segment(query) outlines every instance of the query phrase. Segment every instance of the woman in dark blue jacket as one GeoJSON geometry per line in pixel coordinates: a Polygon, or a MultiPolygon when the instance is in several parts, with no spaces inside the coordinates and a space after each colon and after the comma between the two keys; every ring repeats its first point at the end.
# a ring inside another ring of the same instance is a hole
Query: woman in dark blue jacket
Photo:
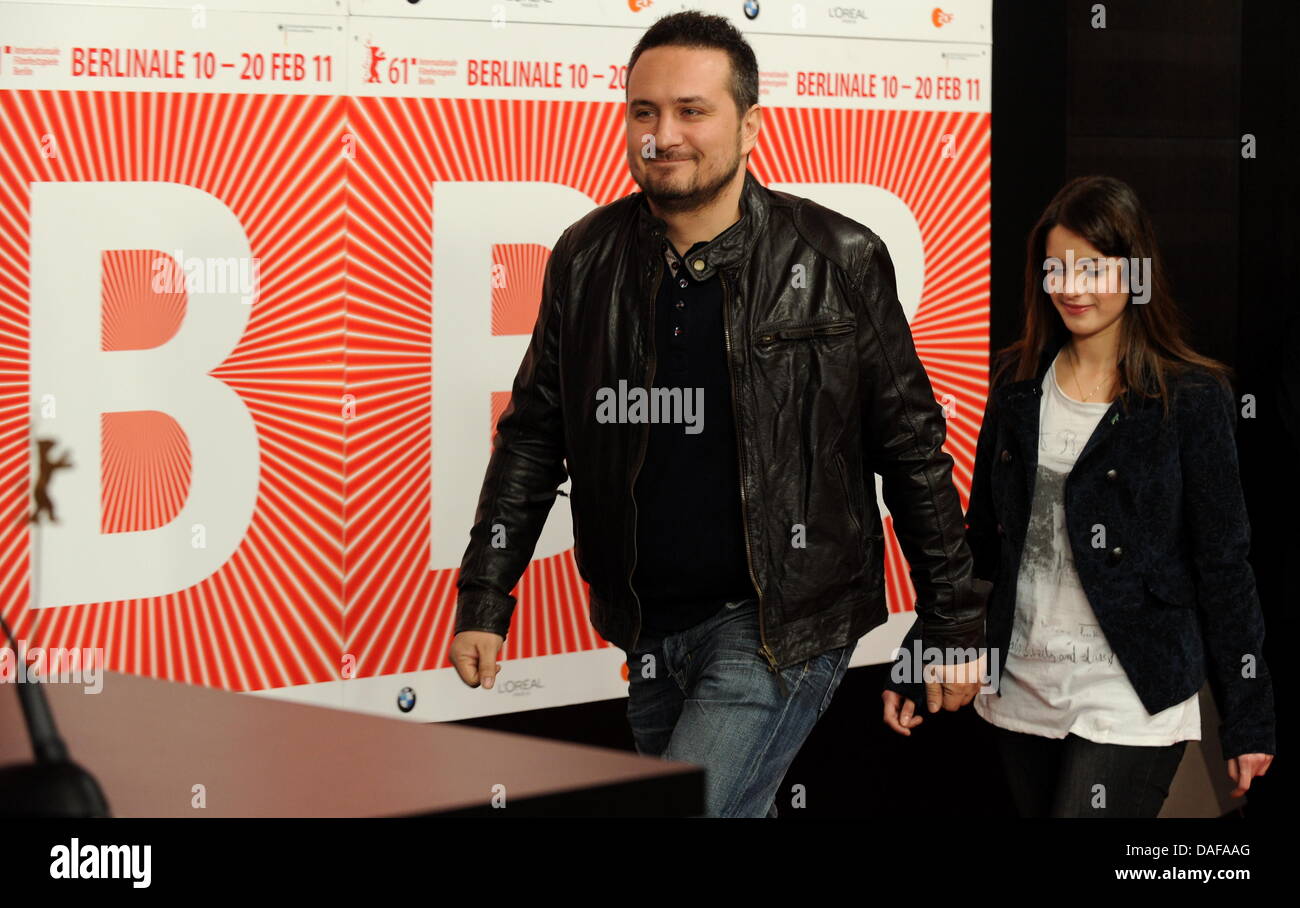
{"type": "MultiPolygon", "coordinates": [[[[1238,797],[1268,768],[1275,750],[1273,691],[1262,653],[1264,628],[1248,554],[1250,531],[1239,479],[1234,437],[1237,406],[1226,367],[1188,348],[1162,271],[1152,228],[1132,189],[1115,178],[1087,177],[1072,181],[1052,200],[1028,239],[1024,333],[999,357],[979,438],[966,526],[977,575],[994,583],[987,616],[989,687],[974,699],[977,712],[995,727],[1007,776],[1020,813],[1027,816],[1156,816],[1188,741],[1201,738],[1197,693],[1207,678],[1222,716],[1221,741],[1238,797]]],[[[904,734],[922,720],[898,687],[885,693],[887,722],[904,734]]]]}

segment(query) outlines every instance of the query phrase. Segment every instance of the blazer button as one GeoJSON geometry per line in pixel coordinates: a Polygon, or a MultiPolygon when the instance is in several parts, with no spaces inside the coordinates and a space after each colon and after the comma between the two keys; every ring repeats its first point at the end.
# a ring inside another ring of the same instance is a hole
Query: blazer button
{"type": "Polygon", "coordinates": [[[1117,546],[1110,551],[1109,558],[1112,563],[1117,563],[1121,560],[1123,555],[1122,548],[1117,546]]]}
{"type": "Polygon", "coordinates": [[[1107,471],[1106,476],[1107,480],[1112,481],[1116,480],[1118,475],[1116,469],[1111,469],[1107,471]]]}
{"type": "Polygon", "coordinates": [[[1008,449],[1004,449],[1001,453],[1000,457],[1003,463],[1010,463],[1012,459],[1011,453],[1008,449]]]}

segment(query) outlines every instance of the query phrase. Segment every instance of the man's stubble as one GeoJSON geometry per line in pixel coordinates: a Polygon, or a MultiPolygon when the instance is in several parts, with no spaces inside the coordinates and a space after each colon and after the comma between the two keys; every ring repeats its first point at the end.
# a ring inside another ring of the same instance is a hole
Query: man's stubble
{"type": "MultiPolygon", "coordinates": [[[[717,176],[700,186],[694,179],[684,189],[665,188],[650,177],[643,182],[634,175],[634,179],[647,199],[655,204],[662,211],[677,214],[703,209],[713,202],[730,183],[743,163],[738,136],[732,161],[717,176]]],[[[647,169],[657,165],[646,164],[647,169]]]]}

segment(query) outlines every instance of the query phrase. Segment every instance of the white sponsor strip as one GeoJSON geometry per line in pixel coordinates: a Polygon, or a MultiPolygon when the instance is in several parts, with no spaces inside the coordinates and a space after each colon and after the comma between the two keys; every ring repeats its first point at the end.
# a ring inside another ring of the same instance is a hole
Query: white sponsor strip
{"type": "MultiPolygon", "coordinates": [[[[551,24],[512,20],[499,27],[486,20],[372,18],[349,16],[348,94],[358,96],[625,102],[627,60],[642,30],[590,24],[583,28],[558,28],[551,24]]],[[[760,65],[760,104],[775,107],[988,112],[991,108],[991,44],[956,42],[940,28],[924,39],[897,40],[865,34],[819,34],[810,30],[791,29],[780,33],[747,32],[760,65]]]]}
{"type": "MultiPolygon", "coordinates": [[[[0,89],[265,94],[344,94],[346,16],[302,13],[222,11],[197,3],[194,11],[80,5],[73,15],[59,5],[0,3],[0,89]]],[[[302,2],[304,8],[322,5],[302,2]]]]}
{"type": "MultiPolygon", "coordinates": [[[[626,654],[615,646],[593,651],[503,661],[494,689],[468,688],[450,668],[258,691],[254,695],[425,722],[451,721],[480,716],[554,707],[625,697],[629,688],[621,673],[626,654]],[[405,713],[398,708],[399,693],[408,686],[415,694],[415,708],[405,713]]],[[[914,615],[910,612],[891,615],[888,622],[859,641],[849,667],[887,662],[913,622],[914,615]]]]}

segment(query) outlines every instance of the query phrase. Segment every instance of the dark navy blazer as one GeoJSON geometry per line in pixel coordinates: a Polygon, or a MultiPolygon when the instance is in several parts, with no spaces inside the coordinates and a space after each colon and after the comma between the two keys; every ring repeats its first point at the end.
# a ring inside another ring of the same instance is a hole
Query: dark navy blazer
{"type": "MultiPolygon", "coordinates": [[[[1119,398],[1112,402],[1080,454],[1064,488],[1066,522],[1078,577],[1106,638],[1147,711],[1152,715],[1195,695],[1208,678],[1222,718],[1220,733],[1225,758],[1251,753],[1277,753],[1272,683],[1262,653],[1264,630],[1253,571],[1247,561],[1250,529],[1240,483],[1235,438],[1236,403],[1233,394],[1202,369],[1171,380],[1170,416],[1164,420],[1161,401],[1132,396],[1126,413],[1119,398]]],[[[1059,341],[1043,353],[1034,380],[1001,382],[990,394],[979,437],[966,525],[977,576],[994,582],[986,619],[988,647],[997,648],[1001,668],[1010,642],[1018,575],[1036,476],[1042,380],[1060,347],[1059,341]]],[[[891,683],[891,687],[915,698],[918,689],[891,683]]],[[[905,645],[921,631],[918,621],[905,645]]]]}

